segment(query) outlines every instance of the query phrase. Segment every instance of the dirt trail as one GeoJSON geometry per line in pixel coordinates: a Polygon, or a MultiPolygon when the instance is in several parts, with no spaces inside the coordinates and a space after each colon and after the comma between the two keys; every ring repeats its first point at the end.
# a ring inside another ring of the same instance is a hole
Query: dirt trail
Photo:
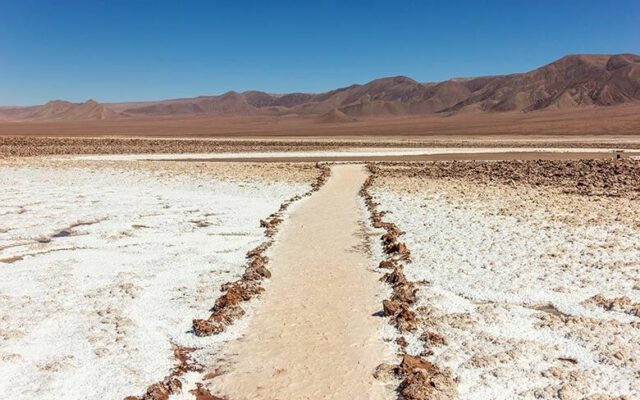
{"type": "Polygon", "coordinates": [[[386,388],[372,376],[375,366],[392,356],[380,338],[383,319],[373,315],[380,310],[379,285],[376,274],[368,269],[369,261],[359,229],[363,216],[358,206],[358,191],[368,175],[362,165],[341,165],[332,167],[332,175],[321,190],[292,209],[288,218],[283,225],[279,241],[274,245],[270,263],[273,275],[249,324],[246,336],[228,346],[227,356],[231,363],[228,373],[215,378],[211,384],[212,392],[235,400],[282,399],[379,399],[390,398],[386,388]]]}

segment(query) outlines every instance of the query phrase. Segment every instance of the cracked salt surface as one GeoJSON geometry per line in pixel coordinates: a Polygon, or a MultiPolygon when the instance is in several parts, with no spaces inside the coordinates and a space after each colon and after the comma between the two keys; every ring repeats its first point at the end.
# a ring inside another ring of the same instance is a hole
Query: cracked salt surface
{"type": "Polygon", "coordinates": [[[23,399],[121,399],[127,395],[143,393],[147,386],[164,377],[175,364],[171,345],[206,347],[193,355],[200,362],[210,362],[222,342],[240,334],[243,324],[221,335],[208,338],[195,338],[189,331],[192,318],[205,315],[219,294],[220,284],[238,278],[244,270],[245,253],[265,240],[258,221],[276,210],[283,201],[310,188],[307,184],[283,183],[229,183],[222,180],[163,175],[126,169],[49,168],[1,166],[0,171],[0,260],[12,260],[0,266],[0,398],[23,399]]]}
{"type": "MultiPolygon", "coordinates": [[[[608,297],[628,296],[634,303],[640,301],[640,246],[638,230],[631,225],[572,226],[554,220],[554,209],[532,209],[528,219],[495,211],[497,207],[475,200],[443,196],[438,192],[447,190],[434,184],[415,194],[385,190],[379,186],[374,193],[380,209],[392,212],[388,217],[407,233],[402,237],[412,252],[413,263],[407,266],[405,272],[409,280],[425,280],[430,283],[420,288],[418,305],[427,321],[425,327],[446,337],[447,345],[429,348],[433,353],[430,360],[453,371],[458,380],[459,399],[565,398],[570,399],[599,394],[640,398],[640,318],[620,312],[610,311],[583,303],[598,292],[608,297]]],[[[423,346],[413,337],[410,348],[415,351],[423,346]]],[[[509,203],[505,188],[505,198],[501,208],[509,203]]]]}

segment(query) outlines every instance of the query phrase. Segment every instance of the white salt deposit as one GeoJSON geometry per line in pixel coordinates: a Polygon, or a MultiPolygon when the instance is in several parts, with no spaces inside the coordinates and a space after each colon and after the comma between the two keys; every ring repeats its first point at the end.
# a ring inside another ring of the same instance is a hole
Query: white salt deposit
{"type": "Polygon", "coordinates": [[[189,333],[192,317],[206,318],[223,282],[234,280],[243,272],[246,252],[265,240],[258,221],[278,209],[282,201],[309,189],[307,184],[271,183],[232,183],[216,180],[121,169],[49,168],[0,166],[0,399],[121,399],[125,396],[143,394],[148,385],[162,379],[175,364],[171,345],[206,347],[207,351],[196,355],[202,360],[211,357],[221,342],[238,335],[243,323],[219,336],[198,339],[189,333]]]}
{"type": "Polygon", "coordinates": [[[357,157],[380,156],[424,155],[477,153],[510,152],[557,152],[562,153],[591,152],[613,152],[617,149],[603,148],[486,148],[457,148],[409,148],[363,149],[344,149],[340,151],[297,151],[275,152],[237,152],[215,153],[191,153],[169,154],[127,154],[74,156],[73,158],[83,160],[111,160],[120,161],[143,160],[173,160],[184,159],[195,160],[218,159],[285,158],[332,157],[357,157]]]}
{"type": "MultiPolygon", "coordinates": [[[[552,210],[536,209],[526,220],[506,213],[492,212],[481,202],[463,198],[454,201],[439,194],[435,185],[419,194],[386,191],[379,187],[374,191],[380,209],[392,212],[385,219],[395,222],[406,233],[402,238],[411,250],[413,262],[405,268],[408,279],[429,281],[420,288],[418,307],[424,307],[422,315],[427,318],[426,328],[446,337],[447,345],[428,347],[435,353],[428,358],[437,364],[451,369],[457,378],[460,399],[566,398],[577,399],[596,394],[640,398],[640,341],[639,318],[623,312],[611,311],[583,302],[598,293],[608,297],[628,296],[633,302],[640,302],[640,233],[637,228],[622,224],[603,226],[572,226],[555,221],[552,210]],[[566,321],[560,314],[571,316],[566,321]]],[[[419,352],[417,341],[414,336],[410,349],[419,352]]]]}

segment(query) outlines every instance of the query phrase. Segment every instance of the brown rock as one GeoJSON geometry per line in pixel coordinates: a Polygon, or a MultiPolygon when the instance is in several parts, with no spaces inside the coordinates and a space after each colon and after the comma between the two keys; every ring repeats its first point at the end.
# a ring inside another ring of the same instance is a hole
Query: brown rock
{"type": "Polygon", "coordinates": [[[393,243],[397,241],[398,236],[395,232],[391,231],[390,231],[381,236],[381,239],[384,245],[388,245],[393,243]]]}
{"type": "Polygon", "coordinates": [[[234,305],[216,311],[210,316],[209,321],[216,323],[213,325],[225,324],[223,325],[228,325],[245,314],[245,311],[239,305],[234,305]]]}
{"type": "Polygon", "coordinates": [[[251,260],[243,276],[244,280],[258,281],[264,278],[270,278],[272,273],[268,270],[265,265],[265,261],[263,257],[256,257],[251,260]]]}
{"type": "Polygon", "coordinates": [[[417,319],[416,315],[406,304],[391,300],[383,300],[383,315],[390,317],[392,322],[401,332],[414,331],[417,327],[417,319]]]}
{"type": "Polygon", "coordinates": [[[445,338],[439,334],[431,331],[425,331],[425,333],[421,336],[421,340],[423,340],[427,345],[428,346],[433,346],[431,347],[446,345],[446,342],[447,343],[445,338]]]}
{"type": "Polygon", "coordinates": [[[393,271],[385,274],[381,279],[383,281],[391,285],[405,285],[408,283],[404,274],[402,266],[396,266],[393,271]]]}
{"type": "Polygon", "coordinates": [[[414,356],[405,354],[401,362],[400,367],[401,373],[408,374],[412,372],[417,369],[429,370],[433,368],[433,364],[430,362],[418,356],[414,356]]]}
{"type": "Polygon", "coordinates": [[[209,336],[214,334],[218,334],[224,331],[224,327],[220,324],[211,322],[207,320],[199,319],[194,319],[192,322],[192,326],[195,334],[198,336],[209,336]]]}
{"type": "Polygon", "coordinates": [[[400,304],[400,311],[395,317],[396,325],[401,332],[409,331],[413,331],[417,329],[417,318],[415,313],[410,310],[408,306],[404,304],[400,304]]]}
{"type": "Polygon", "coordinates": [[[396,263],[394,261],[390,260],[384,260],[380,262],[379,267],[379,268],[384,269],[393,269],[396,267],[396,263]]]}
{"type": "Polygon", "coordinates": [[[558,392],[558,395],[559,399],[564,400],[577,400],[582,398],[583,397],[581,393],[579,392],[573,387],[569,385],[563,385],[558,392]]]}
{"type": "Polygon", "coordinates": [[[405,303],[412,304],[417,300],[417,292],[418,290],[412,282],[408,282],[404,283],[396,284],[393,289],[393,294],[391,299],[397,301],[405,303]]]}
{"type": "Polygon", "coordinates": [[[385,253],[390,254],[395,254],[404,256],[408,256],[410,253],[408,249],[404,243],[401,243],[395,242],[385,246],[384,249],[385,253]]]}
{"type": "Polygon", "coordinates": [[[412,400],[450,400],[455,398],[456,394],[456,386],[451,374],[436,367],[428,361],[416,356],[405,355],[400,366],[400,373],[405,377],[400,386],[400,392],[403,399],[412,400]]]}
{"type": "Polygon", "coordinates": [[[223,398],[213,395],[208,389],[204,388],[202,384],[200,383],[196,383],[196,389],[191,390],[190,393],[195,396],[195,400],[224,400],[223,398]]]}
{"type": "Polygon", "coordinates": [[[389,300],[383,300],[383,315],[386,316],[394,316],[399,312],[400,308],[400,304],[397,302],[389,300]]]}
{"type": "Polygon", "coordinates": [[[167,400],[171,395],[180,393],[182,386],[181,382],[176,378],[167,377],[164,381],[153,384],[149,386],[146,392],[139,400],[167,400]]]}
{"type": "Polygon", "coordinates": [[[384,363],[377,366],[375,370],[373,375],[376,379],[387,382],[393,380],[397,379],[397,372],[398,366],[384,363]]]}
{"type": "Polygon", "coordinates": [[[215,310],[223,309],[223,308],[237,304],[243,299],[240,286],[233,286],[229,288],[228,287],[227,291],[216,300],[214,307],[215,310]]]}
{"type": "Polygon", "coordinates": [[[261,256],[263,252],[267,250],[270,246],[272,242],[266,242],[251,250],[246,254],[247,258],[252,258],[257,256],[261,256]]]}

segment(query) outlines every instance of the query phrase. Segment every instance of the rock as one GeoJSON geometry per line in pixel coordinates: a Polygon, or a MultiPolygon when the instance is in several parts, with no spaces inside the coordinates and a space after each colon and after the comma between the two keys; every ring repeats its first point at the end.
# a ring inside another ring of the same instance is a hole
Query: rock
{"type": "Polygon", "coordinates": [[[221,324],[228,325],[245,314],[245,312],[243,308],[237,305],[233,305],[216,311],[210,316],[209,321],[213,321],[217,325],[221,324]]]}
{"type": "Polygon", "coordinates": [[[391,299],[397,301],[404,303],[413,304],[417,299],[417,293],[418,289],[410,282],[396,284],[393,289],[393,294],[391,299]]]}
{"type": "Polygon", "coordinates": [[[192,322],[192,326],[195,334],[198,336],[209,336],[214,334],[218,334],[224,331],[224,328],[221,324],[213,323],[207,320],[199,319],[194,319],[192,322]]]}
{"type": "Polygon", "coordinates": [[[417,330],[417,319],[416,315],[406,304],[391,300],[383,300],[383,315],[391,318],[391,322],[402,332],[417,330]]]}
{"type": "Polygon", "coordinates": [[[254,257],[247,268],[243,276],[244,280],[258,281],[264,278],[271,278],[271,273],[266,267],[264,258],[260,257],[254,257]]]}
{"type": "Polygon", "coordinates": [[[408,283],[404,274],[402,266],[396,266],[393,271],[385,274],[381,279],[383,281],[391,285],[405,285],[408,283]]]}
{"type": "Polygon", "coordinates": [[[387,382],[397,379],[397,366],[390,364],[383,363],[377,366],[374,372],[373,376],[377,379],[382,381],[387,382]]]}
{"type": "Polygon", "coordinates": [[[597,294],[583,302],[585,304],[593,304],[603,308],[608,311],[613,311],[624,312],[628,314],[636,316],[640,316],[640,303],[633,303],[629,297],[625,296],[618,297],[612,298],[607,298],[601,294],[597,294]]]}
{"type": "Polygon", "coordinates": [[[422,340],[426,343],[427,346],[433,347],[445,345],[447,344],[446,339],[442,336],[434,332],[429,331],[425,331],[423,335],[419,338],[422,340]]]}
{"type": "Polygon", "coordinates": [[[576,390],[576,389],[571,386],[567,385],[563,385],[558,392],[558,395],[559,399],[564,400],[577,400],[582,398],[582,394],[576,390]]]}
{"type": "Polygon", "coordinates": [[[400,309],[400,305],[398,302],[390,300],[383,300],[383,315],[386,316],[395,316],[397,312],[398,313],[400,309]]]}
{"type": "Polygon", "coordinates": [[[156,383],[149,386],[145,394],[140,397],[136,397],[130,396],[124,399],[151,400],[167,400],[171,395],[175,394],[179,394],[182,388],[182,384],[177,378],[173,377],[167,377],[161,382],[156,383]]]}
{"type": "Polygon", "coordinates": [[[237,286],[233,286],[228,288],[226,292],[217,299],[214,306],[214,310],[219,310],[229,306],[237,305],[243,299],[243,295],[241,291],[241,287],[237,286]]]}
{"type": "Polygon", "coordinates": [[[263,253],[270,247],[271,243],[272,242],[266,242],[247,252],[246,257],[248,258],[252,258],[258,256],[262,256],[262,252],[263,253]]]}
{"type": "Polygon", "coordinates": [[[400,366],[400,372],[404,377],[400,387],[400,393],[403,399],[412,400],[453,400],[456,396],[457,392],[454,380],[449,372],[436,367],[428,361],[416,356],[405,355],[400,366]]]}
{"type": "Polygon", "coordinates": [[[396,263],[394,261],[390,260],[384,260],[380,262],[379,267],[379,268],[384,269],[393,269],[396,267],[396,263]]]}
{"type": "Polygon", "coordinates": [[[398,329],[402,332],[411,331],[415,331],[417,328],[417,318],[415,313],[408,308],[405,304],[400,304],[400,312],[396,315],[395,320],[396,325],[398,329]]]}
{"type": "Polygon", "coordinates": [[[429,361],[425,360],[418,356],[414,356],[405,354],[401,362],[400,367],[401,373],[408,374],[412,372],[417,369],[429,370],[433,368],[433,364],[429,361]]]}
{"type": "Polygon", "coordinates": [[[196,383],[196,389],[191,390],[190,393],[194,396],[195,400],[224,400],[223,398],[216,396],[215,396],[207,389],[203,387],[202,383],[196,383]]]}
{"type": "Polygon", "coordinates": [[[385,253],[390,254],[395,254],[403,256],[408,256],[410,253],[408,249],[404,243],[401,243],[395,242],[385,246],[384,249],[385,253]]]}
{"type": "Polygon", "coordinates": [[[388,232],[382,235],[381,238],[382,241],[384,245],[389,245],[397,241],[398,236],[395,232],[391,231],[393,232],[388,232]]]}

